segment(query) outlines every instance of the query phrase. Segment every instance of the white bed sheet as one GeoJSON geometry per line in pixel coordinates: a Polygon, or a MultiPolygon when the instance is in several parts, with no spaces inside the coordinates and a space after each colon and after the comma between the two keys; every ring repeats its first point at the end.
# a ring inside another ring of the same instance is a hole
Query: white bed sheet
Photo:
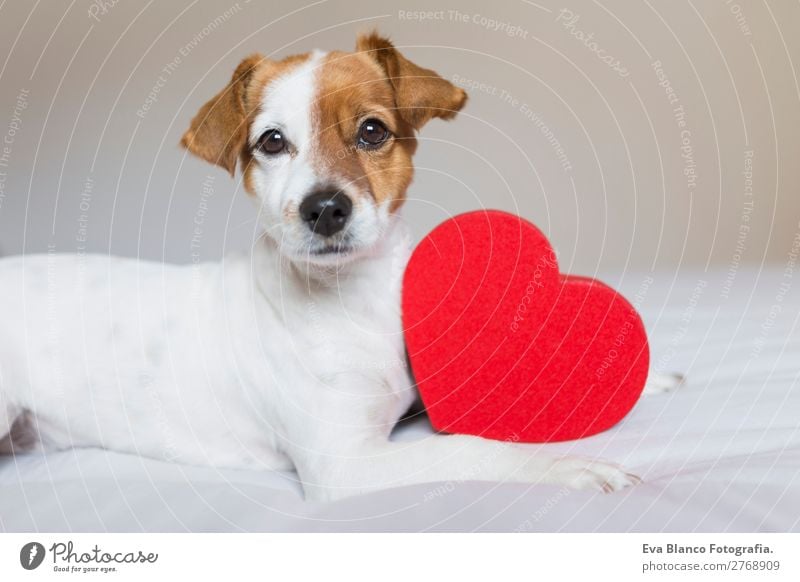
{"type": "MultiPolygon", "coordinates": [[[[293,474],[223,470],[183,466],[98,450],[0,458],[0,531],[624,531],[800,531],[800,330],[800,274],[787,273],[780,267],[731,271],[636,274],[604,278],[631,298],[641,293],[640,309],[649,330],[653,364],[658,370],[687,372],[688,384],[673,393],[643,397],[626,419],[610,431],[582,441],[547,445],[550,450],[602,457],[621,463],[644,478],[643,485],[612,495],[570,491],[553,486],[471,482],[452,482],[399,488],[327,504],[305,503],[293,474]]],[[[414,439],[431,432],[424,419],[398,429],[396,439],[414,439]]]]}

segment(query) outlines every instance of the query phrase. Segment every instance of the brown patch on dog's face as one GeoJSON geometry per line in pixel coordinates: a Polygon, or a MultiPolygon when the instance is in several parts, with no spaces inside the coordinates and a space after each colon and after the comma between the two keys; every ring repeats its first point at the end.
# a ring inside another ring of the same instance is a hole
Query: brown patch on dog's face
{"type": "Polygon", "coordinates": [[[400,207],[413,175],[412,157],[417,145],[413,129],[400,115],[396,106],[394,89],[376,62],[364,53],[333,52],[327,55],[318,73],[318,96],[315,106],[319,132],[314,163],[319,175],[331,177],[335,183],[352,184],[351,191],[365,192],[379,204],[389,203],[392,212],[400,207]],[[378,122],[388,130],[388,137],[381,143],[373,146],[362,141],[361,128],[368,122],[378,122]]]}
{"type": "Polygon", "coordinates": [[[201,107],[190,123],[190,127],[183,135],[180,144],[195,155],[211,163],[224,167],[233,177],[238,157],[245,172],[245,185],[248,192],[253,193],[248,186],[247,169],[252,161],[252,151],[248,144],[249,129],[261,103],[264,91],[270,80],[280,76],[308,59],[309,53],[287,57],[279,61],[274,61],[256,53],[241,61],[227,86],[201,107]]]}
{"type": "Polygon", "coordinates": [[[327,55],[318,77],[319,166],[321,172],[330,172],[351,185],[367,184],[368,191],[378,204],[389,201],[391,213],[396,211],[405,199],[405,194],[413,176],[412,157],[418,147],[414,133],[433,117],[451,119],[466,102],[466,93],[432,71],[411,63],[385,38],[372,34],[358,37],[355,53],[334,52],[327,55]],[[363,123],[376,120],[389,130],[390,137],[377,147],[359,147],[359,134],[363,123]]]}

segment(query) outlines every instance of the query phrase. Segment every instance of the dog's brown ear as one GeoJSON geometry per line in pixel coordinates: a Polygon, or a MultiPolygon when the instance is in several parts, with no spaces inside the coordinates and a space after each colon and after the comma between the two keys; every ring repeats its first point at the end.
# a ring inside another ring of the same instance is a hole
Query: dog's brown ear
{"type": "Polygon", "coordinates": [[[403,119],[417,130],[433,117],[451,119],[464,105],[467,99],[465,91],[446,80],[430,69],[423,68],[409,61],[396,49],[389,40],[373,32],[366,35],[360,35],[357,40],[356,51],[367,53],[380,65],[395,91],[398,110],[403,119]]]}
{"type": "Polygon", "coordinates": [[[192,120],[190,126],[181,139],[181,145],[200,158],[224,168],[233,176],[236,166],[237,158],[245,144],[247,139],[249,110],[247,100],[247,88],[255,68],[264,61],[264,57],[257,53],[244,59],[236,69],[228,85],[202,107],[192,120]]]}

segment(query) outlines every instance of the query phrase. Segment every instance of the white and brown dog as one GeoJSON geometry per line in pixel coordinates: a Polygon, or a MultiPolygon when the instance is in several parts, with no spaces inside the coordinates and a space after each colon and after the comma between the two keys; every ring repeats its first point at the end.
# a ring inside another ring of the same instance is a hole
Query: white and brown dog
{"type": "Polygon", "coordinates": [[[111,257],[55,254],[9,258],[0,262],[0,435],[7,450],[99,447],[185,463],[239,468],[296,469],[308,499],[323,500],[405,484],[458,479],[480,465],[480,479],[559,484],[614,492],[638,480],[610,463],[574,457],[556,457],[520,444],[502,447],[477,437],[437,435],[412,443],[390,441],[390,431],[416,398],[406,369],[400,313],[400,284],[410,245],[397,215],[412,177],[415,132],[433,117],[451,119],[465,103],[466,93],[434,73],[407,60],[385,39],[373,34],[358,38],[356,52],[309,53],[275,61],[255,54],[241,62],[228,85],[199,111],[181,142],[190,152],[233,173],[239,163],[265,232],[249,255],[231,256],[221,262],[179,267],[111,257]]]}

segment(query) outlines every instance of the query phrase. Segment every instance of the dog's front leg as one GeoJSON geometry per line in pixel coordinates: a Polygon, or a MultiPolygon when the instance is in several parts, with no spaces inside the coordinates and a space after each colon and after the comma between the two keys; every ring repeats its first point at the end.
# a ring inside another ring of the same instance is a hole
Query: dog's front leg
{"type": "Polygon", "coordinates": [[[579,489],[594,489],[607,492],[616,491],[640,481],[611,463],[571,456],[554,456],[531,447],[510,442],[486,440],[478,437],[455,435],[436,435],[414,442],[392,442],[380,439],[351,441],[348,446],[331,447],[330,443],[342,440],[332,435],[330,441],[316,450],[307,448],[294,460],[308,500],[329,500],[392,487],[426,482],[475,480],[557,484],[579,489]]]}

